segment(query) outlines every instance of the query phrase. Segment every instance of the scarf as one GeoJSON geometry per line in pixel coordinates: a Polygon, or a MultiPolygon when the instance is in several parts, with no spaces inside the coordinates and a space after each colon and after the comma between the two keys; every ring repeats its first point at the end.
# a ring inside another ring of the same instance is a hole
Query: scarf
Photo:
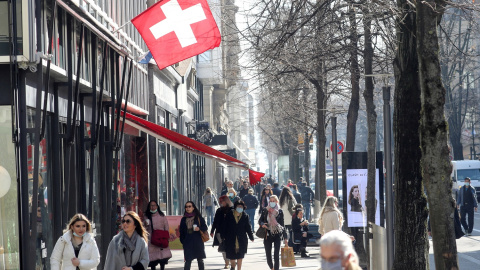
{"type": "Polygon", "coordinates": [[[279,210],[278,204],[274,207],[276,208],[272,208],[269,206],[266,208],[268,212],[267,219],[269,230],[271,234],[278,234],[283,232],[283,227],[277,222],[276,217],[277,217],[279,213],[278,209],[279,210]]]}
{"type": "Polygon", "coordinates": [[[193,226],[195,218],[195,216],[191,216],[193,217],[187,217],[186,220],[187,230],[193,230],[193,226]]]}
{"type": "Polygon", "coordinates": [[[123,232],[123,243],[125,247],[125,258],[127,266],[131,266],[132,264],[132,255],[135,249],[137,240],[139,237],[138,233],[135,230],[133,233],[131,238],[129,238],[125,231],[121,231],[123,232]]]}
{"type": "MultiPolygon", "coordinates": [[[[239,214],[235,209],[233,213],[234,217],[234,218],[236,222],[237,225],[242,217],[243,213],[240,213],[240,215],[237,214],[239,214]]],[[[239,244],[238,237],[237,235],[235,245],[236,251],[238,254],[239,248],[239,244]]]]}
{"type": "Polygon", "coordinates": [[[188,218],[196,216],[195,215],[195,213],[193,212],[191,213],[185,213],[184,216],[188,218]]]}

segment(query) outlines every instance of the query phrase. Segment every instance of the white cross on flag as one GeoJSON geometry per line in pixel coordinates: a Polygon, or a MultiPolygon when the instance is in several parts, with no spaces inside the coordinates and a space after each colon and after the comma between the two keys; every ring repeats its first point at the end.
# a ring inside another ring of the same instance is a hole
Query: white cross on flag
{"type": "Polygon", "coordinates": [[[163,0],[155,4],[134,18],[132,22],[139,32],[144,40],[159,68],[162,69],[171,65],[219,46],[221,41],[221,36],[219,30],[208,5],[207,0],[163,0]]]}

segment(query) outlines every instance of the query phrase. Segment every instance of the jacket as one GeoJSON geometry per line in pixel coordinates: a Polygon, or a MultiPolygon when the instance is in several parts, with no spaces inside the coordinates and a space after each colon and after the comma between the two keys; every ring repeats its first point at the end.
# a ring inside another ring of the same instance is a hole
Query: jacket
{"type": "MultiPolygon", "coordinates": [[[[124,250],[125,247],[123,241],[124,234],[121,230],[110,242],[105,260],[104,270],[118,270],[125,266],[126,266],[126,262],[124,250]]],[[[148,246],[145,240],[140,236],[139,236],[136,242],[136,246],[134,251],[132,255],[132,268],[135,270],[146,270],[149,263],[149,259],[148,246]]]]}
{"type": "MultiPolygon", "coordinates": [[[[203,241],[201,237],[200,231],[193,231],[189,232],[186,222],[186,217],[182,217],[179,228],[180,230],[180,242],[182,243],[184,251],[184,256],[185,260],[189,261],[195,259],[202,259],[206,258],[205,250],[205,246],[203,241]]],[[[203,217],[194,218],[194,223],[199,227],[201,231],[208,231],[208,228],[203,217]]]]}
{"type": "MultiPolygon", "coordinates": [[[[62,269],[67,270],[76,270],[76,267],[72,264],[71,259],[76,257],[72,243],[72,234],[71,230],[69,230],[58,239],[56,244],[52,252],[50,259],[51,270],[58,270],[62,269]]],[[[100,262],[100,256],[98,248],[96,243],[93,237],[90,233],[86,232],[83,239],[83,243],[80,250],[78,257],[80,261],[79,269],[83,270],[92,269],[96,269],[96,268],[100,262]]]]}
{"type": "Polygon", "coordinates": [[[214,194],[209,194],[211,195],[206,194],[204,195],[203,196],[203,206],[206,207],[207,205],[207,200],[210,196],[211,201],[211,205],[209,206],[214,207],[218,205],[218,203],[216,197],[214,194]]]}
{"type": "Polygon", "coordinates": [[[281,194],[282,190],[281,189],[277,187],[278,188],[272,188],[272,190],[273,194],[277,196],[279,198],[281,194]]]}
{"type": "Polygon", "coordinates": [[[243,212],[238,223],[236,221],[234,215],[237,211],[230,211],[227,215],[225,221],[224,233],[225,241],[225,250],[227,254],[227,258],[234,259],[236,239],[238,239],[239,249],[238,253],[243,254],[247,253],[248,246],[248,242],[247,235],[250,240],[253,240],[253,234],[248,214],[243,212]],[[234,256],[228,256],[232,254],[234,256]]]}
{"type": "Polygon", "coordinates": [[[172,257],[171,251],[169,247],[163,248],[156,246],[151,243],[152,225],[154,230],[160,230],[169,231],[169,226],[167,218],[163,216],[157,213],[152,215],[152,220],[147,219],[149,224],[144,226],[149,234],[148,250],[149,256],[149,260],[150,262],[154,261],[167,259],[172,257]]]}
{"type": "Polygon", "coordinates": [[[321,218],[318,219],[319,231],[320,234],[323,235],[333,230],[341,230],[342,223],[341,222],[341,218],[337,212],[335,211],[331,211],[327,212],[324,212],[321,218]]]}
{"type": "Polygon", "coordinates": [[[246,189],[243,187],[241,187],[239,192],[239,196],[242,200],[244,197],[244,196],[248,194],[249,188],[246,188],[246,189]]]}
{"type": "Polygon", "coordinates": [[[243,197],[243,200],[246,206],[246,209],[257,209],[259,203],[257,199],[254,195],[248,194],[243,197]]]}
{"type": "Polygon", "coordinates": [[[284,214],[284,224],[287,225],[292,225],[292,217],[294,213],[293,209],[297,203],[295,198],[288,198],[284,204],[285,205],[281,205],[281,209],[283,210],[284,214]]]}
{"type": "MultiPolygon", "coordinates": [[[[457,205],[460,206],[464,206],[464,195],[465,185],[459,189],[457,197],[457,205]]],[[[474,203],[473,205],[476,209],[478,206],[476,194],[476,192],[474,188],[470,186],[469,186],[468,190],[472,193],[474,199],[474,203]]]]}
{"type": "MultiPolygon", "coordinates": [[[[279,212],[276,218],[278,224],[280,225],[284,228],[281,235],[282,238],[287,240],[288,238],[288,236],[285,228],[284,227],[284,215],[282,209],[278,209],[278,213],[279,212]]],[[[261,211],[261,213],[258,223],[260,226],[269,224],[268,223],[268,218],[267,220],[268,212],[267,208],[263,208],[261,211]]]]}
{"type": "Polygon", "coordinates": [[[308,231],[309,230],[308,225],[303,225],[305,226],[300,225],[301,223],[305,221],[305,219],[304,218],[300,219],[297,217],[296,217],[292,220],[292,224],[293,240],[295,242],[300,242],[303,236],[303,233],[308,231]]]}
{"type": "Polygon", "coordinates": [[[305,203],[310,202],[314,196],[315,195],[313,191],[310,187],[306,186],[302,186],[300,190],[302,200],[302,204],[305,203]]]}

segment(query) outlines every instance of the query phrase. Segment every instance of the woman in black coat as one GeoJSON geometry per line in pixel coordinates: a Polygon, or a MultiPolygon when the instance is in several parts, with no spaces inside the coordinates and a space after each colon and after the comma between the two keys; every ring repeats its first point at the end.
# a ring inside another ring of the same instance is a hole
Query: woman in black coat
{"type": "Polygon", "coordinates": [[[286,231],[284,227],[284,215],[282,209],[280,209],[278,205],[279,201],[277,196],[273,195],[270,198],[269,205],[261,210],[261,214],[258,222],[261,227],[267,230],[266,236],[264,240],[264,244],[266,255],[267,263],[270,269],[279,270],[279,256],[280,252],[281,240],[283,239],[286,247],[288,247],[288,237],[286,231]],[[272,244],[274,247],[274,264],[272,261],[272,244]]]}
{"type": "Polygon", "coordinates": [[[295,245],[300,245],[301,257],[310,257],[307,254],[306,248],[308,236],[308,221],[306,221],[303,217],[303,209],[298,207],[295,211],[295,215],[293,216],[292,223],[292,227],[294,242],[295,245]]]}
{"type": "Polygon", "coordinates": [[[201,231],[206,232],[209,230],[199,210],[192,201],[188,201],[185,205],[185,212],[183,217],[180,223],[180,242],[182,243],[184,251],[185,263],[184,270],[190,270],[191,262],[195,259],[197,259],[198,265],[199,270],[204,270],[204,263],[203,261],[206,257],[205,252],[205,248],[204,243],[201,236],[201,231]]]}
{"type": "Polygon", "coordinates": [[[231,266],[231,270],[235,270],[235,266],[238,266],[238,270],[241,270],[243,258],[247,252],[248,247],[248,243],[247,234],[249,239],[253,242],[254,241],[253,234],[250,223],[248,214],[244,213],[244,209],[246,209],[244,201],[239,200],[234,205],[234,210],[229,212],[226,217],[224,231],[225,245],[226,255],[227,259],[230,259],[231,266]]]}
{"type": "Polygon", "coordinates": [[[226,256],[225,247],[222,243],[225,240],[222,238],[225,225],[225,221],[227,214],[233,210],[233,204],[227,196],[223,194],[218,200],[221,207],[216,211],[214,219],[211,230],[210,236],[214,239],[213,246],[219,246],[218,250],[223,256],[225,263],[224,269],[228,269],[230,261],[226,256]],[[223,248],[220,248],[222,244],[223,248]]]}

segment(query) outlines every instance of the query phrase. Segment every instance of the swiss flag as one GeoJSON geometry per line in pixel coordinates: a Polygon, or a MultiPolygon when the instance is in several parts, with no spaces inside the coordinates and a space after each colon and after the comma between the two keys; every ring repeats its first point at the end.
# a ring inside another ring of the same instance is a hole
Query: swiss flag
{"type": "Polygon", "coordinates": [[[154,58],[159,68],[162,69],[171,65],[219,46],[221,41],[221,35],[206,0],[163,0],[155,4],[134,18],[132,22],[142,36],[154,58]]]}

